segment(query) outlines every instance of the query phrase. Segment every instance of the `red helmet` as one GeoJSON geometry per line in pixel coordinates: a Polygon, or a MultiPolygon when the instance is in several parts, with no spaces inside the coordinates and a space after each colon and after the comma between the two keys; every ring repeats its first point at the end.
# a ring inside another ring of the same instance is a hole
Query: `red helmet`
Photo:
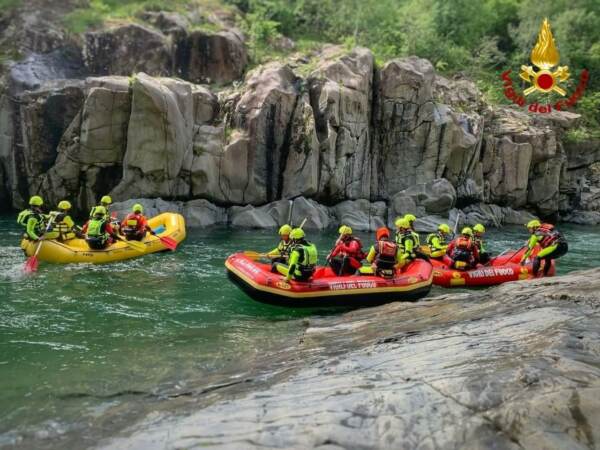
{"type": "Polygon", "coordinates": [[[382,227],[376,230],[376,240],[379,240],[383,238],[384,237],[389,238],[390,234],[390,233],[387,227],[382,227]]]}

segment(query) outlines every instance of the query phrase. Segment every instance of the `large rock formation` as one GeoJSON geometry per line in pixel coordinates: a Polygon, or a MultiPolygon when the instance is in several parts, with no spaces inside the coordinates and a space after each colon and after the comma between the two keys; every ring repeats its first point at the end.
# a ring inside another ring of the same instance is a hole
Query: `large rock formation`
{"type": "Polygon", "coordinates": [[[600,271],[596,269],[557,278],[512,283],[480,292],[446,294],[413,304],[397,303],[335,316],[311,318],[297,343],[282,343],[282,350],[266,354],[241,376],[176,388],[152,402],[152,411],[136,424],[115,436],[113,429],[99,448],[153,449],[209,446],[213,448],[341,448],[388,449],[402,448],[485,449],[560,448],[595,449],[600,439],[600,331],[597,318],[600,301],[600,271]]]}
{"type": "MultiPolygon", "coordinates": [[[[0,177],[10,204],[19,208],[27,196],[41,192],[52,202],[67,196],[83,211],[109,190],[118,200],[134,197],[158,197],[180,201],[203,199],[220,206],[260,207],[281,200],[300,198],[315,200],[328,207],[350,200],[359,200],[356,213],[331,210],[328,214],[337,221],[348,220],[360,228],[370,229],[408,212],[427,217],[426,227],[448,217],[453,208],[479,207],[471,216],[495,224],[514,220],[506,208],[529,209],[542,217],[582,210],[569,216],[578,221],[594,221],[593,211],[600,209],[600,185],[594,164],[600,157],[600,152],[584,153],[563,143],[564,132],[577,122],[578,115],[558,111],[540,118],[509,107],[489,108],[483,104],[481,94],[471,82],[462,79],[450,80],[437,76],[430,62],[414,57],[392,60],[381,69],[375,68],[372,52],[362,47],[349,51],[329,45],[311,59],[298,58],[259,66],[249,74],[242,85],[217,91],[185,81],[139,73],[129,77],[99,77],[81,81],[41,82],[41,87],[21,93],[8,89],[0,99],[0,177]],[[380,214],[382,200],[390,210],[380,214]]],[[[113,53],[125,52],[126,72],[142,67],[153,73],[172,73],[155,60],[164,54],[154,49],[190,38],[188,20],[176,14],[149,13],[142,17],[157,29],[127,25],[87,35],[88,45],[104,58],[102,38],[114,44],[113,53]],[[142,48],[127,44],[129,38],[138,43],[142,48]],[[153,58],[144,57],[147,47],[153,58]]],[[[233,211],[231,223],[255,226],[279,224],[281,220],[256,219],[250,208],[233,211]]],[[[88,69],[98,72],[105,63],[88,59],[88,69]]],[[[198,82],[209,75],[196,74],[192,78],[198,82]]],[[[315,227],[331,222],[321,217],[315,227]]]]}

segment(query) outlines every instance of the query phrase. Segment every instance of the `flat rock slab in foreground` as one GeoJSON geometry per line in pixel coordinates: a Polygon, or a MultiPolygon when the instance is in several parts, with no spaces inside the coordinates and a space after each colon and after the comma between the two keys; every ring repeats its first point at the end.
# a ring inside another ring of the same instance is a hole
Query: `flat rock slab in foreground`
{"type": "Polygon", "coordinates": [[[246,392],[238,392],[185,416],[153,415],[115,438],[103,443],[105,448],[136,449],[194,448],[300,448],[487,449],[596,448],[600,446],[600,268],[554,279],[514,283],[483,291],[448,294],[414,304],[396,304],[334,316],[312,319],[298,348],[290,349],[286,356],[293,371],[289,377],[258,389],[249,382],[246,392]]]}

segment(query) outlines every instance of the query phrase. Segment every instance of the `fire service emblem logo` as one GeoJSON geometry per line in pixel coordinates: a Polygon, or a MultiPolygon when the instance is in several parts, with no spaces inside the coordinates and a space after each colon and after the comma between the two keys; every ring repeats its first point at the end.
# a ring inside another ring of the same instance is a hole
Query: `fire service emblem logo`
{"type": "Polygon", "coordinates": [[[557,84],[564,82],[570,77],[568,66],[560,66],[553,73],[550,69],[559,63],[559,53],[556,47],[548,19],[544,19],[540,31],[538,35],[537,42],[531,53],[531,62],[539,69],[536,71],[530,66],[521,65],[521,70],[520,77],[527,82],[533,85],[524,90],[524,95],[526,96],[537,90],[543,93],[554,91],[562,96],[566,95],[566,91],[557,84]]]}
{"type": "Polygon", "coordinates": [[[505,71],[500,75],[503,81],[505,97],[519,106],[527,108],[529,112],[540,113],[550,113],[553,109],[560,110],[574,106],[583,95],[589,78],[589,70],[582,69],[576,90],[567,99],[561,99],[552,104],[542,105],[537,102],[529,104],[524,98],[535,92],[546,94],[555,93],[563,97],[567,95],[567,91],[561,84],[569,80],[570,74],[568,66],[559,66],[560,56],[547,18],[544,19],[539,32],[536,43],[531,52],[531,61],[534,66],[522,65],[519,75],[529,85],[520,94],[513,85],[510,69],[505,71]]]}

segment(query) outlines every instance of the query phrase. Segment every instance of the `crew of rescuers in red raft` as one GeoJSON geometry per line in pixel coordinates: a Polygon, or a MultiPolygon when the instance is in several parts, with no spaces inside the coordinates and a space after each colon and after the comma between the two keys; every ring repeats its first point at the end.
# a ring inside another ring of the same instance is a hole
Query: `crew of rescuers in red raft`
{"type": "MultiPolygon", "coordinates": [[[[327,258],[328,265],[339,276],[359,274],[375,274],[382,277],[393,277],[395,269],[401,269],[414,259],[424,254],[428,257],[442,260],[450,267],[457,270],[468,270],[490,261],[490,254],[485,250],[484,241],[485,227],[481,224],[463,228],[458,236],[449,242],[452,232],[447,224],[439,224],[437,232],[427,235],[425,246],[421,246],[419,234],[413,229],[416,218],[412,213],[395,220],[396,231],[394,240],[386,226],[376,230],[376,241],[367,254],[363,251],[361,241],[354,236],[351,228],[343,224],[339,229],[339,237],[327,258]],[[370,266],[363,266],[362,259],[367,259],[370,266]]],[[[34,241],[42,239],[54,239],[65,241],[76,237],[85,238],[91,250],[102,250],[121,237],[117,233],[122,233],[127,240],[142,240],[147,232],[154,235],[154,231],[147,224],[142,205],[136,203],[121,224],[108,213],[112,201],[109,196],[103,196],[99,205],[91,209],[89,219],[81,229],[77,227],[69,214],[71,203],[65,200],[58,203],[57,209],[45,215],[42,210],[43,198],[34,195],[29,202],[29,208],[18,214],[18,223],[25,227],[25,238],[34,241]]],[[[279,228],[280,241],[277,247],[265,255],[273,261],[273,271],[283,274],[287,279],[306,281],[313,275],[317,262],[317,250],[315,245],[307,241],[302,228],[293,228],[286,224],[279,228]]],[[[547,276],[551,261],[566,254],[568,246],[564,237],[553,225],[532,219],[526,226],[530,234],[526,250],[520,262],[524,264],[538,244],[542,248],[533,259],[533,276],[537,275],[543,259],[543,274],[547,276]]]]}

